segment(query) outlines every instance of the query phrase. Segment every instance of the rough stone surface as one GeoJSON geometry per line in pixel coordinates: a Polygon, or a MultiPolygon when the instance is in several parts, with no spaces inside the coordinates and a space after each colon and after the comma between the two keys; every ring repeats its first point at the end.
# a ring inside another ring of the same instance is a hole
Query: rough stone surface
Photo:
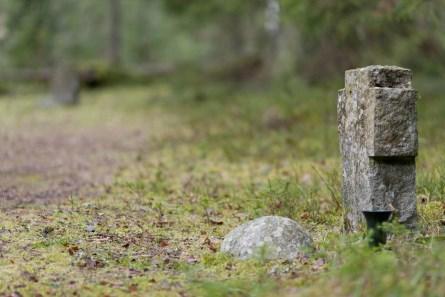
{"type": "Polygon", "coordinates": [[[221,251],[229,253],[238,258],[245,259],[258,256],[264,248],[266,258],[271,259],[292,259],[312,248],[312,239],[308,233],[296,222],[287,218],[276,216],[264,216],[248,222],[238,227],[229,233],[225,238],[221,247],[221,251]]]}
{"type": "Polygon", "coordinates": [[[369,66],[364,68],[348,70],[345,75],[345,88],[339,91],[337,108],[338,114],[338,126],[340,138],[340,146],[343,162],[343,197],[345,209],[345,222],[347,230],[354,231],[358,229],[363,220],[362,211],[382,211],[395,210],[400,222],[413,227],[416,219],[415,174],[415,159],[418,148],[416,118],[416,104],[417,92],[411,88],[411,70],[393,66],[369,66]]]}

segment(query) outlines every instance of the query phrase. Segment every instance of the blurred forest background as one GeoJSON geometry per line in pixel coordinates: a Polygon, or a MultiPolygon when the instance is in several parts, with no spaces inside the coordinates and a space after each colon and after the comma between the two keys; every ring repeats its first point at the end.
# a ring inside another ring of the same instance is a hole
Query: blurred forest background
{"type": "Polygon", "coordinates": [[[344,69],[370,64],[393,64],[413,69],[416,75],[440,76],[445,73],[445,19],[445,0],[347,0],[341,1],[319,0],[251,0],[247,1],[229,0],[62,0],[1,0],[0,5],[0,80],[25,80],[48,81],[59,65],[70,65],[80,74],[82,82],[91,86],[128,79],[143,79],[176,73],[195,73],[222,80],[271,82],[297,76],[311,83],[323,83],[342,78],[344,69]]]}

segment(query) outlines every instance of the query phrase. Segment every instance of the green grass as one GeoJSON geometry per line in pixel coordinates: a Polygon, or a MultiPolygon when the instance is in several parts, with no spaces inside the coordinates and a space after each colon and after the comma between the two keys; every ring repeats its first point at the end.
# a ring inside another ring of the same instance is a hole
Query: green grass
{"type": "Polygon", "coordinates": [[[418,162],[419,231],[409,235],[399,226],[391,226],[393,237],[385,248],[377,251],[368,248],[363,234],[342,234],[342,215],[340,190],[340,165],[336,132],[335,91],[310,88],[298,82],[291,82],[271,90],[239,90],[214,84],[185,88],[179,84],[159,82],[145,87],[117,87],[83,94],[83,103],[79,108],[46,110],[37,107],[36,101],[43,96],[31,94],[0,99],[0,117],[4,128],[12,129],[17,125],[42,121],[81,123],[87,127],[112,121],[131,126],[143,127],[149,132],[150,140],[146,152],[130,165],[121,169],[103,195],[94,198],[76,197],[48,205],[29,205],[0,212],[0,295],[18,293],[24,296],[48,295],[111,296],[294,296],[442,296],[445,292],[445,255],[441,238],[444,219],[445,166],[442,154],[445,144],[442,115],[445,111],[445,103],[441,97],[422,98],[419,102],[420,154],[418,162]],[[250,219],[267,214],[283,215],[297,220],[313,234],[317,251],[310,256],[292,261],[266,261],[260,258],[242,262],[218,252],[221,240],[231,229],[250,219]],[[94,226],[94,232],[89,232],[87,227],[94,226]]]}

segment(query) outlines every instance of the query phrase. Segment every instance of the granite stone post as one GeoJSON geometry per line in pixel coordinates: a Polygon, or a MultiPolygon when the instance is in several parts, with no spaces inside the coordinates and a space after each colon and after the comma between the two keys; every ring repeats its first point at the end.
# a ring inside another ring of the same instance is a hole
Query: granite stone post
{"type": "Polygon", "coordinates": [[[345,211],[345,228],[349,231],[357,231],[364,220],[362,211],[393,211],[394,216],[398,218],[399,222],[409,227],[414,227],[416,222],[415,163],[418,147],[416,120],[416,104],[417,92],[411,87],[412,72],[408,69],[392,66],[369,66],[363,68],[347,70],[345,74],[345,88],[339,91],[337,106],[340,141],[340,148],[343,164],[343,199],[345,211]]]}

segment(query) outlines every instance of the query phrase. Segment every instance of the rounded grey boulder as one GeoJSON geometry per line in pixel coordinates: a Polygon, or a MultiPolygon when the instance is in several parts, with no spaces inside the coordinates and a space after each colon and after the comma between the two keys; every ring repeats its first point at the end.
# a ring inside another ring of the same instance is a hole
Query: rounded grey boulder
{"type": "Polygon", "coordinates": [[[262,255],[268,259],[292,259],[312,248],[312,238],[298,223],[288,218],[276,216],[264,216],[248,222],[236,228],[227,235],[224,240],[221,247],[221,251],[228,253],[240,259],[246,259],[262,255]]]}

